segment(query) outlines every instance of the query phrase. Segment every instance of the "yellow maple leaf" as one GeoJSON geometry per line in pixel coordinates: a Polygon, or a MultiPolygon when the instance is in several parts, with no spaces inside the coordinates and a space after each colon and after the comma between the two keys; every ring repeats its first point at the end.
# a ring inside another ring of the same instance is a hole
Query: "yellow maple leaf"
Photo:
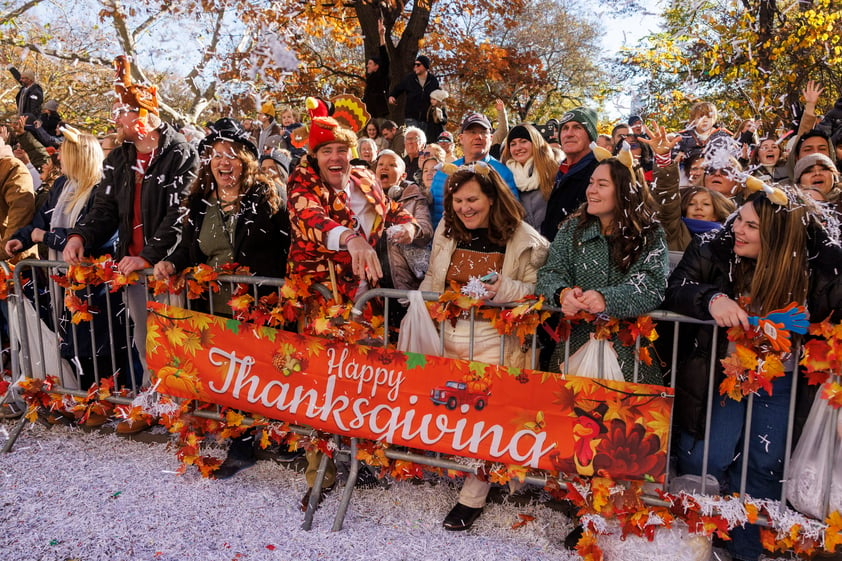
{"type": "Polygon", "coordinates": [[[201,338],[195,333],[189,333],[185,339],[181,347],[186,352],[191,356],[195,356],[197,351],[201,351],[203,347],[201,338]]]}
{"type": "Polygon", "coordinates": [[[245,417],[245,416],[233,410],[228,410],[226,413],[226,423],[230,426],[240,426],[245,417]]]}
{"type": "Polygon", "coordinates": [[[166,337],[170,344],[174,347],[181,347],[186,339],[187,335],[184,330],[177,326],[173,326],[165,329],[165,333],[166,337]]]}
{"type": "Polygon", "coordinates": [[[735,353],[740,366],[745,369],[752,369],[756,368],[757,362],[757,353],[751,349],[739,344],[735,344],[735,353]]]}
{"type": "Polygon", "coordinates": [[[842,515],[838,510],[830,513],[826,520],[827,528],[825,532],[825,550],[830,552],[835,551],[838,546],[842,544],[842,515]]]}
{"type": "Polygon", "coordinates": [[[645,423],[645,425],[649,431],[653,432],[664,442],[667,438],[669,434],[671,426],[671,420],[670,415],[665,412],[663,414],[659,411],[654,411],[650,413],[649,418],[645,423]]]}
{"type": "Polygon", "coordinates": [[[212,326],[214,323],[218,323],[216,317],[206,314],[200,314],[196,313],[189,317],[189,325],[199,331],[205,330],[212,326]]]}
{"type": "Polygon", "coordinates": [[[609,502],[610,498],[611,490],[613,483],[610,479],[599,477],[594,477],[591,481],[592,503],[593,509],[597,512],[601,512],[609,502]]]}
{"type": "Polygon", "coordinates": [[[315,333],[321,335],[325,334],[330,332],[331,328],[331,322],[329,318],[325,317],[317,317],[313,322],[312,326],[315,333]]]}
{"type": "Polygon", "coordinates": [[[157,349],[160,343],[161,335],[161,328],[160,323],[154,322],[148,325],[147,332],[147,336],[146,341],[147,351],[154,353],[157,349]]]}

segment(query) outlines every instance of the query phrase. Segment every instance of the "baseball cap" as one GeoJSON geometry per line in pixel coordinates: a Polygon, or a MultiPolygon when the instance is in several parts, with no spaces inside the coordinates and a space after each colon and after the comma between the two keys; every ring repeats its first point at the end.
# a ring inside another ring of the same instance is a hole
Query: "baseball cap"
{"type": "Polygon", "coordinates": [[[491,124],[487,117],[480,113],[471,113],[463,120],[461,125],[460,132],[463,132],[470,127],[474,125],[479,125],[483,127],[488,130],[492,130],[491,124]]]}

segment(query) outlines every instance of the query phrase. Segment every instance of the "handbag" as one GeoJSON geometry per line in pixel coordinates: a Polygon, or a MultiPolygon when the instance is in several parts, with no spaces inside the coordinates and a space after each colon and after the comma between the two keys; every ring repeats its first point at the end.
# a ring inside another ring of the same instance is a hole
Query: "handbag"
{"type": "Polygon", "coordinates": [[[618,356],[613,347],[613,342],[595,339],[594,334],[591,333],[588,341],[577,350],[574,354],[570,356],[567,365],[561,364],[561,372],[575,376],[604,379],[615,381],[624,381],[624,377],[618,361],[618,356]],[[602,355],[603,370],[601,377],[599,373],[600,355],[602,355]]]}
{"type": "Polygon", "coordinates": [[[441,357],[440,346],[440,337],[435,324],[429,314],[420,290],[407,292],[410,304],[405,316],[401,322],[397,347],[401,352],[409,352],[441,357]]]}
{"type": "Polygon", "coordinates": [[[794,508],[804,514],[820,520],[825,518],[825,501],[829,497],[828,511],[842,510],[842,447],[837,427],[837,413],[822,396],[824,385],[815,397],[799,440],[791,457],[788,473],[787,499],[794,508]]]}

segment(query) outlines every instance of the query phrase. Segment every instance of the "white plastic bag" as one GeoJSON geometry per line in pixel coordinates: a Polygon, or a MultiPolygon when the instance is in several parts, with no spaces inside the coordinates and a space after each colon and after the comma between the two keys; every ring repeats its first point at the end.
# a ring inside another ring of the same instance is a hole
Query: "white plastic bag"
{"type": "Polygon", "coordinates": [[[438,331],[430,316],[421,292],[416,290],[408,293],[410,304],[406,315],[401,322],[397,347],[401,352],[410,352],[441,357],[440,348],[440,339],[438,331]]]}
{"type": "Polygon", "coordinates": [[[596,340],[591,332],[589,341],[580,347],[574,354],[569,357],[567,369],[563,363],[560,370],[570,375],[593,378],[598,378],[615,381],[624,381],[624,377],[618,361],[618,356],[610,341],[596,340]],[[600,352],[603,356],[603,375],[599,377],[599,368],[600,352]]]}
{"type": "Polygon", "coordinates": [[[787,498],[794,508],[802,513],[821,520],[825,518],[825,499],[829,494],[829,511],[842,510],[842,449],[837,432],[837,420],[835,411],[821,396],[824,386],[817,393],[805,424],[803,431],[791,458],[788,473],[787,498]]]}
{"type": "MultiPolygon", "coordinates": [[[[41,378],[44,374],[58,376],[63,387],[70,389],[79,389],[78,381],[70,364],[60,356],[60,339],[40,318],[32,303],[24,297],[23,304],[30,359],[30,367],[34,378],[41,378]],[[41,365],[42,351],[45,364],[41,365]],[[40,342],[38,337],[40,324],[40,342]]],[[[19,302],[17,298],[8,299],[10,318],[14,318],[10,323],[17,327],[19,302]]],[[[14,335],[20,341],[23,335],[16,328],[14,335]]]]}

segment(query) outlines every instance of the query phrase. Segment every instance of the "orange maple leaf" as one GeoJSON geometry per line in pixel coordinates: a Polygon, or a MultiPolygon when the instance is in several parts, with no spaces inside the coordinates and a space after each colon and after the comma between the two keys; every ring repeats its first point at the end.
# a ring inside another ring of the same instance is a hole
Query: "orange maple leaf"
{"type": "Polygon", "coordinates": [[[842,385],[837,382],[832,382],[825,385],[822,391],[822,398],[828,401],[831,406],[837,409],[842,408],[842,385]]]}
{"type": "Polygon", "coordinates": [[[520,521],[513,524],[511,529],[516,529],[522,527],[526,525],[530,522],[535,520],[535,517],[530,515],[518,513],[518,517],[520,518],[520,521]]]}

